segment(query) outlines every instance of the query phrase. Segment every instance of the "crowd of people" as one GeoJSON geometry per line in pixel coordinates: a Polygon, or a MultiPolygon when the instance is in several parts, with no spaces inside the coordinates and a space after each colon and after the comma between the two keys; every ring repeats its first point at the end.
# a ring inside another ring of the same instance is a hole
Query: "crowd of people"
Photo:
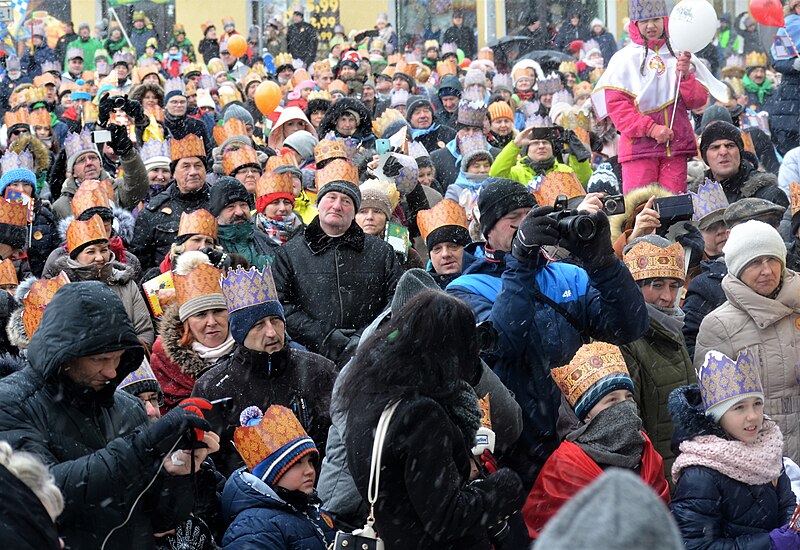
{"type": "MultiPolygon", "coordinates": [[[[313,28],[296,11],[289,26],[272,21],[263,55],[252,32],[240,58],[235,21],[204,22],[197,51],[178,23],[164,53],[146,15],[136,11],[129,37],[113,26],[103,43],[69,24],[54,50],[36,25],[24,56],[5,56],[0,86],[2,165],[0,196],[0,474],[12,497],[3,500],[0,539],[8,548],[277,549],[373,548],[378,536],[387,549],[634,548],[800,548],[800,466],[800,108],[797,60],[760,48],[750,16],[722,21],[716,41],[696,55],[671,47],[666,2],[635,0],[619,43],[598,19],[587,26],[576,12],[553,34],[531,15],[525,31],[543,47],[564,52],[568,61],[496,58],[492,49],[478,48],[458,11],[444,37],[402,54],[387,16],[380,15],[374,30],[337,34],[320,57],[313,28]],[[276,89],[278,106],[268,109],[264,98],[276,89]]],[[[786,32],[800,30],[800,0],[790,0],[786,32]]]]}

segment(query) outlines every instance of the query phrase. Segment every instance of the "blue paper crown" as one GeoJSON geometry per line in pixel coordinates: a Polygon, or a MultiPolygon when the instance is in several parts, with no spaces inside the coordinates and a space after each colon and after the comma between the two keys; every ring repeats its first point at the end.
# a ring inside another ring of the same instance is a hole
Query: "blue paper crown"
{"type": "Polygon", "coordinates": [[[631,21],[636,21],[653,18],[669,16],[669,14],[665,0],[630,0],[629,5],[629,17],[631,21]]]}
{"type": "Polygon", "coordinates": [[[704,183],[699,185],[697,193],[690,192],[692,199],[694,210],[693,221],[699,221],[707,216],[716,212],[723,211],[728,208],[729,204],[722,186],[717,182],[706,178],[704,183]]]}
{"type": "Polygon", "coordinates": [[[255,267],[245,270],[239,267],[235,270],[231,270],[221,279],[221,287],[227,303],[229,312],[233,312],[269,302],[279,302],[278,295],[269,264],[265,266],[260,273],[255,267]]]}
{"type": "Polygon", "coordinates": [[[750,394],[763,394],[763,390],[753,354],[750,349],[739,352],[735,361],[718,351],[708,351],[698,374],[698,380],[704,404],[707,410],[728,400],[750,394]]]}

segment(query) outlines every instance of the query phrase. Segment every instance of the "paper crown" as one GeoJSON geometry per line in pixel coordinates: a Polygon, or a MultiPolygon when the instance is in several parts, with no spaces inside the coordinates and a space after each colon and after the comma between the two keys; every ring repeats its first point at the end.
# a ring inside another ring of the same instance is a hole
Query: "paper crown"
{"type": "Polygon", "coordinates": [[[431,40],[425,40],[424,45],[424,50],[433,49],[437,50],[439,49],[439,45],[438,41],[434,39],[429,39],[431,40]]]}
{"type": "Polygon", "coordinates": [[[295,88],[304,82],[312,80],[308,72],[304,69],[299,69],[295,71],[290,80],[292,87],[295,88]]]}
{"type": "Polygon", "coordinates": [[[321,169],[318,169],[315,174],[315,178],[316,188],[319,193],[323,187],[329,183],[336,181],[343,181],[351,183],[357,187],[359,185],[358,168],[347,159],[333,159],[321,169]]]}
{"type": "Polygon", "coordinates": [[[486,105],[481,101],[469,101],[461,99],[459,102],[457,117],[458,124],[473,127],[478,127],[482,128],[488,112],[486,105]]]}
{"type": "Polygon", "coordinates": [[[493,90],[496,90],[500,88],[505,88],[509,90],[513,90],[513,80],[510,74],[506,73],[497,73],[492,79],[493,86],[493,90]]]}
{"type": "Polygon", "coordinates": [[[221,287],[227,303],[229,313],[255,306],[268,302],[278,302],[279,300],[270,265],[266,264],[261,272],[252,266],[249,270],[244,270],[241,266],[234,270],[230,270],[222,277],[221,287]]]}
{"type": "Polygon", "coordinates": [[[293,68],[293,58],[291,54],[287,53],[279,53],[274,59],[274,64],[276,68],[276,72],[280,72],[280,69],[287,65],[293,68]]]}
{"type": "Polygon", "coordinates": [[[334,159],[338,158],[343,159],[347,159],[347,154],[342,140],[321,139],[314,147],[314,154],[315,162],[318,164],[330,159],[334,159]]]}
{"type": "Polygon", "coordinates": [[[536,188],[532,188],[532,193],[535,197],[539,205],[553,205],[559,195],[564,195],[569,199],[587,194],[573,172],[560,172],[554,171],[547,174],[536,188]]]}
{"type": "Polygon", "coordinates": [[[125,389],[125,388],[141,382],[150,381],[155,383],[156,387],[160,387],[157,379],[150,365],[147,361],[142,361],[141,365],[134,371],[124,378],[119,384],[118,389],[125,389]]]}
{"type": "Polygon", "coordinates": [[[272,169],[266,169],[256,183],[256,198],[272,194],[278,194],[293,195],[293,178],[291,172],[285,172],[277,175],[272,169]]]}
{"type": "Polygon", "coordinates": [[[720,352],[714,350],[707,352],[697,377],[704,405],[707,411],[714,406],[719,405],[731,399],[738,398],[751,394],[763,394],[758,368],[752,351],[748,348],[738,353],[735,361],[720,352]]]}
{"type": "Polygon", "coordinates": [[[217,219],[208,211],[203,209],[199,209],[188,213],[184,211],[181,215],[177,237],[199,234],[208,236],[216,241],[218,234],[217,219]]]}
{"type": "Polygon", "coordinates": [[[490,394],[487,393],[484,397],[478,399],[478,404],[482,414],[481,419],[481,426],[488,429],[492,430],[491,411],[491,401],[490,394]]]}
{"type": "Polygon", "coordinates": [[[628,388],[632,390],[633,386],[623,357],[618,347],[604,342],[596,341],[581,346],[567,366],[551,368],[551,376],[579,418],[584,418],[595,404],[606,394],[616,389],[628,388]]]}
{"type": "Polygon", "coordinates": [[[80,134],[72,133],[67,134],[64,147],[67,158],[76,158],[82,154],[90,152],[98,154],[98,150],[94,143],[92,143],[92,136],[91,132],[87,130],[83,130],[80,134]]]}
{"type": "Polygon", "coordinates": [[[339,79],[335,79],[328,85],[328,89],[329,93],[333,94],[334,93],[339,92],[344,95],[348,94],[349,89],[346,83],[339,79]]]}
{"type": "Polygon", "coordinates": [[[327,90],[315,90],[311,91],[307,97],[307,101],[310,102],[313,100],[317,100],[332,101],[332,97],[327,90]]]}
{"type": "Polygon", "coordinates": [[[481,132],[473,135],[464,135],[459,142],[459,151],[461,152],[464,163],[461,168],[465,171],[470,160],[476,155],[480,153],[485,153],[491,155],[489,145],[485,137],[481,132]]]}
{"type": "Polygon", "coordinates": [[[384,41],[379,38],[375,38],[370,42],[369,47],[369,52],[383,52],[384,46],[385,46],[384,41]]]}
{"type": "Polygon", "coordinates": [[[98,120],[99,112],[99,107],[91,102],[85,102],[83,106],[83,120],[84,124],[96,122],[98,120]]]}
{"type": "Polygon", "coordinates": [[[669,14],[665,0],[630,0],[629,5],[629,17],[631,21],[636,21],[653,18],[667,17],[669,14]]]}
{"type": "Polygon", "coordinates": [[[23,306],[22,321],[29,340],[32,337],[39,325],[45,310],[47,306],[57,291],[62,287],[71,282],[66,274],[62,271],[55,277],[51,279],[40,279],[33,282],[27,295],[22,300],[23,306]]]}
{"type": "Polygon", "coordinates": [[[203,73],[203,66],[198,63],[190,63],[192,62],[184,64],[181,68],[181,72],[182,76],[187,77],[194,73],[199,74],[203,73]]]}
{"type": "Polygon", "coordinates": [[[799,212],[800,212],[800,184],[797,182],[792,182],[789,187],[791,204],[791,215],[793,216],[799,212]]]}
{"type": "Polygon", "coordinates": [[[693,220],[700,221],[711,214],[723,211],[728,208],[729,204],[723,188],[719,183],[708,178],[706,178],[704,183],[699,185],[697,193],[689,192],[692,199],[694,211],[693,220]]]}
{"type": "Polygon", "coordinates": [[[332,71],[331,65],[329,60],[322,61],[317,61],[313,63],[312,67],[315,78],[317,78],[321,75],[332,71]]]}
{"type": "Polygon", "coordinates": [[[171,92],[178,92],[182,95],[185,94],[185,84],[181,78],[176,77],[166,80],[164,86],[164,90],[165,96],[171,92]]]}
{"type": "Polygon", "coordinates": [[[38,108],[31,111],[30,116],[30,120],[31,126],[51,127],[51,116],[49,112],[46,108],[38,108]]]}
{"type": "Polygon", "coordinates": [[[62,71],[62,65],[57,61],[47,60],[41,63],[41,67],[42,73],[53,73],[57,72],[60,75],[62,71]]]}
{"type": "Polygon", "coordinates": [[[255,406],[248,407],[240,415],[240,426],[234,430],[234,445],[251,473],[269,485],[276,482],[296,463],[308,454],[318,454],[316,446],[293,413],[288,408],[277,405],[271,405],[264,414],[255,406]]]}
{"type": "Polygon", "coordinates": [[[589,78],[590,83],[594,86],[600,78],[604,73],[606,69],[604,68],[595,68],[597,69],[593,69],[590,73],[589,78]]]}
{"type": "Polygon", "coordinates": [[[162,160],[168,164],[171,159],[169,141],[153,139],[143,143],[140,153],[141,160],[146,164],[151,161],[162,160]]]}
{"type": "Polygon", "coordinates": [[[231,118],[220,126],[215,126],[213,129],[213,136],[217,144],[221,146],[227,140],[235,136],[247,136],[247,131],[245,123],[241,120],[237,118],[231,118]]]}
{"type": "Polygon", "coordinates": [[[111,209],[111,198],[108,194],[108,187],[105,183],[95,180],[88,180],[81,183],[73,197],[71,203],[71,208],[75,219],[79,218],[82,213],[91,208],[104,208],[111,209]]]}
{"type": "Polygon", "coordinates": [[[197,86],[195,82],[191,80],[190,80],[186,83],[185,88],[185,94],[187,97],[191,97],[197,94],[197,86]]]}
{"type": "MultiPolygon", "coordinates": [[[[30,117],[28,109],[25,106],[18,109],[5,112],[4,119],[4,123],[9,130],[16,125],[21,125],[30,126],[30,117]]],[[[23,104],[27,102],[27,93],[25,99],[23,104]]]]}
{"type": "Polygon", "coordinates": [[[441,45],[441,50],[442,56],[449,54],[456,54],[458,49],[457,43],[452,42],[446,42],[441,45]]]}
{"type": "Polygon", "coordinates": [[[767,57],[765,53],[759,52],[753,52],[747,53],[745,60],[745,65],[747,68],[762,67],[766,67],[768,63],[767,57]]]}
{"type": "Polygon", "coordinates": [[[419,142],[414,141],[410,141],[408,144],[408,155],[413,158],[418,159],[426,157],[430,157],[430,155],[426,148],[419,142]]]}
{"type": "Polygon", "coordinates": [[[90,243],[109,239],[105,229],[103,222],[100,216],[96,214],[88,220],[82,221],[73,218],[68,227],[66,233],[66,244],[67,250],[71,253],[80,247],[90,243]]]}
{"type": "Polygon", "coordinates": [[[243,145],[236,149],[226,151],[223,156],[222,166],[223,170],[226,175],[233,175],[235,170],[246,165],[255,165],[261,168],[257,153],[254,148],[247,145],[243,145]]]}
{"type": "Polygon", "coordinates": [[[560,75],[557,73],[551,73],[538,81],[538,92],[540,96],[546,94],[555,94],[563,89],[563,84],[560,75]]]}
{"type": "Polygon", "coordinates": [[[494,51],[489,47],[484,47],[479,50],[478,54],[477,59],[482,60],[494,61],[494,51]]]}
{"type": "Polygon", "coordinates": [[[404,117],[397,109],[388,108],[378,117],[372,122],[373,133],[374,133],[376,137],[383,138],[388,138],[388,136],[384,136],[385,130],[389,127],[400,121],[405,121],[404,117]]]}
{"type": "Polygon", "coordinates": [[[196,157],[202,159],[206,158],[205,148],[202,138],[194,134],[188,134],[182,139],[171,138],[170,143],[171,160],[174,161],[185,158],[196,157]]]}
{"type": "Polygon", "coordinates": [[[436,71],[440,78],[447,75],[457,75],[457,67],[455,62],[451,59],[446,60],[437,62],[436,67],[436,71]]]}
{"type": "Polygon", "coordinates": [[[2,167],[2,173],[5,174],[15,169],[26,169],[30,171],[34,171],[34,162],[32,154],[26,150],[18,154],[10,150],[7,150],[0,160],[0,164],[2,167]]]}
{"type": "Polygon", "coordinates": [[[401,74],[405,75],[413,79],[415,78],[418,68],[418,66],[412,63],[409,63],[404,60],[399,60],[395,66],[395,71],[394,76],[396,77],[401,74]]]}
{"type": "Polygon", "coordinates": [[[646,241],[639,241],[624,254],[624,261],[634,280],[638,281],[656,278],[671,278],[685,281],[685,259],[683,246],[676,242],[667,247],[660,247],[646,241]]]}
{"type": "Polygon", "coordinates": [[[577,75],[578,72],[576,62],[574,61],[564,61],[559,64],[558,72],[565,74],[570,74],[577,75]]]}
{"type": "Polygon", "coordinates": [[[10,258],[5,258],[0,264],[0,286],[16,286],[19,284],[15,266],[10,258]]]}
{"type": "Polygon", "coordinates": [[[398,174],[393,177],[389,177],[382,174],[382,171],[375,171],[375,175],[380,179],[394,182],[401,195],[405,195],[417,186],[419,169],[415,159],[408,155],[397,153],[390,153],[390,156],[399,162],[401,166],[398,174]]]}
{"type": "Polygon", "coordinates": [[[574,105],[574,99],[571,93],[567,89],[562,89],[562,90],[553,94],[552,105],[561,104],[574,105]]]}
{"type": "MultiPolygon", "coordinates": [[[[36,87],[28,89],[27,102],[29,106],[46,100],[47,93],[43,86],[44,82],[41,80],[45,77],[40,76],[35,78],[41,79],[37,82],[33,82],[36,87]]],[[[47,73],[47,78],[53,81],[54,77],[51,75],[47,73]]]]}
{"type": "Polygon", "coordinates": [[[185,275],[173,272],[173,282],[175,290],[175,296],[179,305],[184,305],[190,300],[203,296],[217,294],[221,295],[222,293],[220,282],[221,271],[215,267],[208,263],[200,263],[196,265],[185,275]]]}
{"type": "Polygon", "coordinates": [[[449,226],[458,226],[468,230],[468,224],[465,209],[458,203],[452,200],[446,199],[437,203],[433,208],[426,210],[419,210],[417,217],[417,223],[423,239],[427,239],[428,235],[438,228],[449,226]]]}
{"type": "Polygon", "coordinates": [[[22,203],[15,200],[10,201],[0,197],[0,224],[13,225],[11,226],[25,227],[27,223],[28,207],[22,203]]]}

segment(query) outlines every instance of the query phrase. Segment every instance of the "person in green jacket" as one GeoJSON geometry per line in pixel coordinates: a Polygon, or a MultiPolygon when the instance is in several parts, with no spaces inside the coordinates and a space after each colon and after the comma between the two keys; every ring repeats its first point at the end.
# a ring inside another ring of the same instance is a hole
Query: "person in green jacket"
{"type": "Polygon", "coordinates": [[[641,290],[648,309],[650,324],[644,336],[620,347],[635,387],[634,397],[639,409],[645,431],[664,460],[665,475],[671,484],[671,470],[675,457],[671,449],[673,426],[667,405],[670,392],[677,387],[695,383],[696,375],[682,334],[683,312],[678,306],[685,279],[685,255],[683,247],[655,234],[635,238],[624,250],[624,261],[641,290]]]}
{"type": "Polygon", "coordinates": [[[565,172],[573,172],[585,188],[592,173],[590,161],[591,152],[573,133],[558,126],[546,125],[528,127],[517,135],[513,142],[508,143],[496,157],[489,172],[489,176],[508,178],[528,186],[535,185],[534,179],[554,171],[565,172]],[[567,164],[563,163],[561,158],[565,142],[569,151],[567,164]]]}
{"type": "Polygon", "coordinates": [[[172,46],[173,44],[178,46],[186,56],[190,62],[194,63],[196,60],[196,56],[195,49],[193,45],[186,36],[186,31],[182,23],[176,23],[173,32],[173,37],[169,40],[168,48],[172,46]]]}
{"type": "MultiPolygon", "coordinates": [[[[90,37],[90,27],[88,23],[84,22],[79,25],[78,37],[68,44],[67,51],[71,48],[81,48],[84,52],[84,70],[89,71],[95,70],[95,51],[103,48],[102,42],[90,37]]],[[[69,68],[65,65],[65,72],[69,68]]]]}

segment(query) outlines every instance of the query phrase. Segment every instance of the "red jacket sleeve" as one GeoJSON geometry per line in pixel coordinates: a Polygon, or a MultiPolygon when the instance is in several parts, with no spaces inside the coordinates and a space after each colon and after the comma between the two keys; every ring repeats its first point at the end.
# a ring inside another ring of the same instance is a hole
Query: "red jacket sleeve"
{"type": "Polygon", "coordinates": [[[696,109],[701,107],[706,104],[708,97],[708,92],[696,78],[694,74],[690,73],[686,78],[682,79],[680,86],[680,95],[687,109],[696,109]]]}
{"type": "Polygon", "coordinates": [[[624,136],[630,138],[636,138],[647,137],[647,133],[655,123],[649,116],[641,114],[635,106],[633,97],[625,93],[615,90],[605,90],[605,96],[607,112],[618,131],[624,136]]]}

